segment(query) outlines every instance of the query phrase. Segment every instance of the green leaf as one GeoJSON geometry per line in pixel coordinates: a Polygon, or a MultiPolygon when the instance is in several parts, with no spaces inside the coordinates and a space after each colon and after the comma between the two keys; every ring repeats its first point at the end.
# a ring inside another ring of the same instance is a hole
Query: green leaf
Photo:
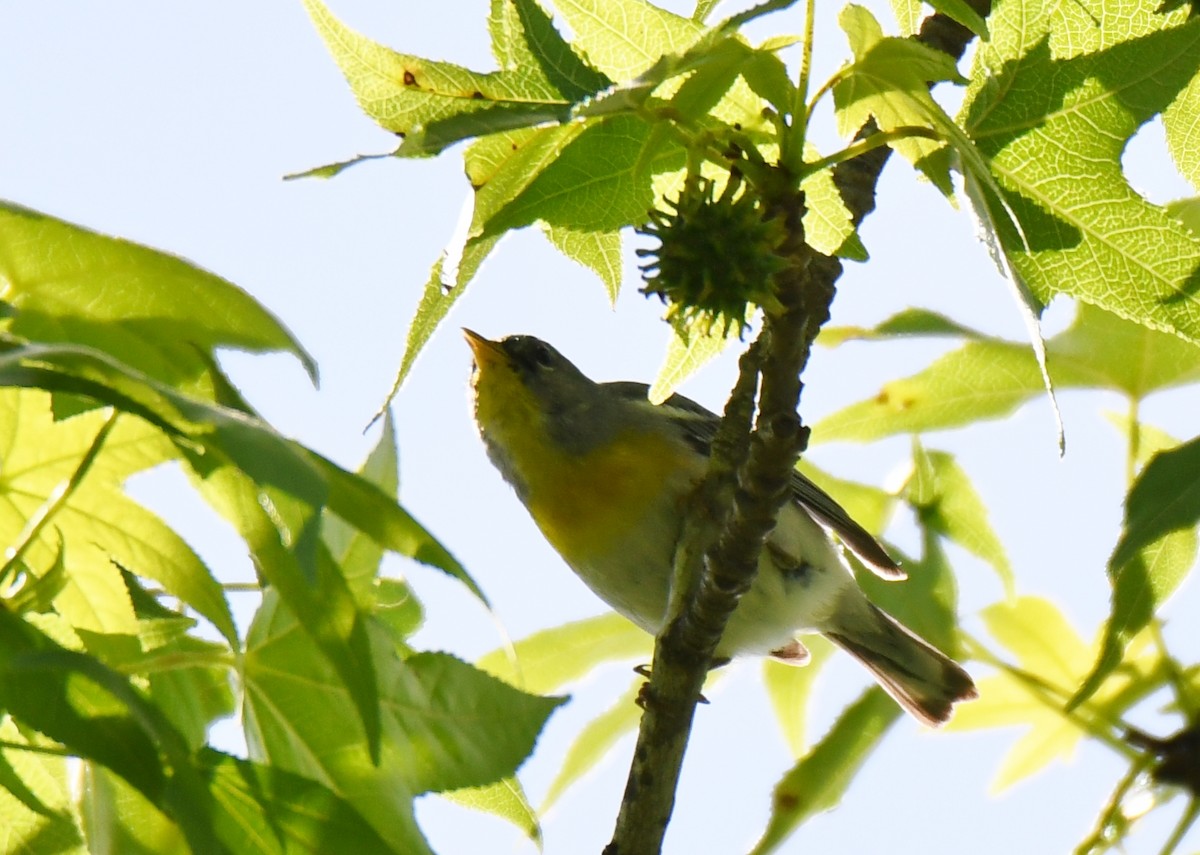
{"type": "Polygon", "coordinates": [[[232,852],[244,855],[319,855],[335,850],[374,855],[414,854],[422,850],[397,848],[393,843],[399,842],[393,830],[381,833],[371,827],[350,801],[341,798],[319,783],[276,767],[251,762],[209,750],[202,753],[198,764],[205,775],[215,808],[216,831],[232,852]]]}
{"type": "Polygon", "coordinates": [[[488,22],[493,51],[501,68],[506,71],[518,71],[547,88],[560,93],[568,100],[580,101],[612,85],[610,79],[587,64],[560,35],[549,16],[535,0],[492,0],[488,22]]]}
{"type": "Polygon", "coordinates": [[[257,352],[285,350],[298,358],[315,381],[316,363],[274,316],[238,287],[175,256],[95,232],[10,203],[0,202],[0,290],[17,313],[6,321],[9,333],[40,342],[65,342],[93,347],[162,381],[202,396],[212,395],[208,364],[219,347],[257,352]]]}
{"type": "Polygon", "coordinates": [[[1076,318],[1069,329],[1047,341],[1047,352],[1056,381],[1063,385],[1069,383],[1059,379],[1058,366],[1070,362],[1073,373],[1081,376],[1089,370],[1094,378],[1085,385],[1120,391],[1129,398],[1140,399],[1158,391],[1200,381],[1200,348],[1171,334],[1159,332],[1144,325],[1130,322],[1087,303],[1078,303],[1076,318]]]}
{"type": "Polygon", "coordinates": [[[1165,208],[1169,214],[1177,219],[1195,235],[1200,236],[1200,197],[1190,197],[1167,203],[1165,208]]]}
{"type": "Polygon", "coordinates": [[[1200,242],[1160,208],[1147,202],[1127,183],[1119,161],[1128,140],[1143,123],[1164,110],[1195,76],[1195,57],[1200,47],[1200,21],[1183,22],[1185,15],[1156,15],[1153,3],[1096,5],[1089,15],[1072,6],[1014,2],[998,6],[990,21],[992,39],[978,50],[961,118],[1003,190],[1006,203],[1021,225],[1021,235],[1001,220],[996,228],[1007,259],[1042,305],[1059,293],[1068,293],[1126,318],[1200,343],[1200,307],[1194,298],[1200,260],[1200,242]],[[1061,15],[1075,15],[1069,23],[1061,15]]]}
{"type": "Polygon", "coordinates": [[[232,684],[236,663],[235,655],[226,644],[204,640],[187,634],[196,622],[164,606],[141,587],[136,577],[127,571],[121,571],[138,619],[138,637],[103,635],[79,631],[88,651],[125,675],[139,675],[147,691],[147,695],[185,740],[190,748],[197,749],[205,744],[209,728],[217,719],[232,716],[236,707],[232,684]]]}
{"type": "Polygon", "coordinates": [[[826,326],[821,329],[816,343],[829,347],[836,347],[848,341],[874,341],[921,336],[941,336],[980,339],[987,338],[983,334],[936,312],[920,308],[909,308],[897,313],[872,328],[849,326],[842,327],[826,326]]]}
{"type": "Polygon", "coordinates": [[[1069,703],[1072,708],[1090,697],[1122,662],[1131,639],[1150,623],[1158,610],[1179,587],[1195,566],[1198,546],[1195,527],[1200,518],[1200,494],[1196,480],[1200,475],[1200,440],[1194,440],[1182,446],[1155,454],[1140,474],[1128,493],[1122,537],[1109,561],[1108,572],[1113,589],[1111,614],[1105,624],[1104,637],[1096,663],[1069,703]]]}
{"type": "MultiPolygon", "coordinates": [[[[845,137],[850,137],[872,118],[881,131],[890,132],[905,128],[924,128],[937,137],[955,137],[953,123],[932,98],[928,89],[930,83],[946,80],[963,82],[950,56],[909,39],[884,37],[879,24],[865,8],[850,3],[839,15],[839,22],[846,33],[855,59],[853,64],[839,72],[833,91],[838,131],[845,137]]],[[[936,156],[944,144],[940,139],[919,138],[914,136],[894,141],[890,145],[924,173],[948,196],[953,192],[946,159],[936,156]]]]}
{"type": "Polygon", "coordinates": [[[413,319],[409,325],[405,349],[396,377],[380,412],[392,401],[409,373],[420,352],[478,271],[480,265],[500,239],[496,237],[466,240],[447,249],[434,265],[413,319]]]}
{"type": "MultiPolygon", "coordinates": [[[[351,592],[362,609],[369,609],[374,606],[375,582],[384,553],[384,546],[357,527],[332,514],[326,513],[323,528],[323,536],[335,561],[341,568],[351,592]]],[[[374,486],[388,499],[394,502],[398,497],[399,475],[394,422],[390,410],[384,417],[382,430],[378,441],[357,473],[362,480],[374,486]]],[[[365,518],[372,512],[361,508],[354,516],[365,518]]]]}
{"type": "Polygon", "coordinates": [[[235,467],[208,459],[202,466],[191,460],[200,492],[234,527],[250,549],[257,571],[301,618],[301,626],[329,662],[348,691],[364,731],[354,736],[364,737],[372,759],[379,754],[380,724],[379,685],[369,645],[366,615],[359,610],[340,570],[319,541],[319,517],[316,509],[270,488],[261,488],[235,467]]]}
{"type": "Polygon", "coordinates": [[[872,687],[841,714],[827,733],[776,785],[772,801],[772,811],[766,830],[752,851],[753,855],[764,855],[777,850],[796,828],[812,816],[835,807],[849,787],[858,771],[882,739],[887,729],[900,715],[900,710],[880,688],[872,687]]]}
{"type": "Polygon", "coordinates": [[[169,852],[188,852],[186,840],[176,824],[138,791],[98,764],[88,762],[86,766],[87,784],[83,791],[83,812],[88,818],[87,829],[90,852],[111,852],[126,855],[158,855],[169,852]]]}
{"type": "Polygon", "coordinates": [[[569,623],[539,632],[515,643],[511,656],[507,648],[498,649],[482,657],[477,664],[479,668],[496,677],[535,693],[555,691],[586,675],[603,662],[639,660],[647,663],[653,647],[653,638],[620,615],[611,612],[599,616],[569,623]]]}
{"type": "Polygon", "coordinates": [[[900,34],[907,37],[916,34],[919,30],[923,13],[922,2],[918,0],[891,0],[890,4],[897,23],[900,34]]]}
{"type": "Polygon", "coordinates": [[[1138,476],[1127,497],[1122,535],[1110,559],[1110,568],[1118,568],[1132,560],[1139,551],[1175,531],[1194,528],[1200,520],[1200,437],[1171,450],[1156,455],[1138,476]]]}
{"type": "Polygon", "coordinates": [[[392,633],[398,643],[405,642],[424,624],[424,608],[410,587],[400,579],[381,578],[376,581],[374,614],[392,633]]]}
{"type": "Polygon", "coordinates": [[[64,648],[32,624],[0,609],[0,707],[6,708],[16,720],[65,745],[72,753],[104,764],[169,813],[182,828],[193,851],[211,852],[218,855],[229,851],[214,838],[210,806],[203,796],[184,740],[154,705],[146,701],[125,677],[85,654],[64,648]]]}
{"type": "MultiPolygon", "coordinates": [[[[806,207],[803,219],[804,236],[807,243],[822,254],[842,257],[857,261],[866,261],[868,257],[855,228],[853,218],[833,180],[832,170],[825,169],[808,175],[801,182],[806,207]]],[[[806,152],[806,159],[815,160],[818,156],[815,149],[806,152]]]]}
{"type": "Polygon", "coordinates": [[[362,110],[385,129],[406,137],[397,154],[418,156],[436,153],[451,143],[469,137],[567,119],[570,103],[543,74],[508,71],[481,74],[451,63],[431,61],[416,56],[398,53],[374,42],[346,27],[318,0],[304,0],[311,19],[349,83],[362,110]]]}
{"type": "Polygon", "coordinates": [[[635,701],[645,681],[639,677],[628,691],[623,693],[609,709],[589,721],[579,733],[568,749],[539,809],[539,813],[546,815],[552,807],[568,789],[607,757],[612,748],[621,738],[636,731],[642,712],[635,701]]]}
{"type": "Polygon", "coordinates": [[[972,342],[935,360],[929,367],[911,377],[887,382],[873,398],[850,405],[818,422],[813,428],[813,442],[845,440],[871,441],[901,433],[917,433],[964,426],[975,422],[1008,415],[1042,390],[1041,376],[1032,354],[1026,346],[990,339],[972,342]]]}
{"type": "Polygon", "coordinates": [[[1008,753],[991,787],[996,793],[1033,774],[1060,757],[1070,757],[1078,743],[1094,729],[1093,737],[1107,738],[1111,722],[1119,720],[1126,711],[1162,684],[1163,666],[1161,653],[1149,633],[1142,633],[1132,644],[1124,665],[1084,706],[1085,712],[1067,710],[1067,701],[1095,660],[1100,645],[1087,645],[1054,604],[1042,598],[1023,596],[1014,601],[998,603],[983,609],[981,616],[992,635],[1016,656],[1017,664],[979,682],[979,699],[958,708],[948,730],[970,730],[1018,725],[1028,728],[1008,753]]]}
{"type": "Polygon", "coordinates": [[[582,52],[590,64],[616,82],[631,80],[650,68],[662,56],[668,54],[682,54],[704,34],[705,28],[699,23],[676,15],[642,0],[555,0],[554,4],[575,36],[574,47],[582,52]]]}
{"type": "Polygon", "coordinates": [[[764,684],[776,718],[791,752],[798,759],[804,755],[809,746],[806,730],[808,722],[807,708],[816,678],[835,649],[831,642],[819,635],[805,636],[803,642],[810,654],[810,660],[800,668],[768,658],[763,663],[764,684]]]}
{"type": "Polygon", "coordinates": [[[1200,189],[1200,142],[1197,138],[1195,117],[1200,114],[1200,74],[1187,85],[1163,112],[1162,117],[1168,149],[1178,170],[1195,188],[1200,189]]]}
{"type": "Polygon", "coordinates": [[[1112,584],[1112,612],[1105,625],[1103,642],[1096,664],[1070,701],[1071,708],[1090,697],[1121,664],[1130,641],[1136,634],[1149,625],[1158,610],[1179,587],[1195,566],[1198,547],[1197,535],[1193,527],[1172,532],[1144,547],[1123,564],[1110,566],[1109,573],[1112,584]]]}
{"type": "Polygon", "coordinates": [[[927,450],[918,443],[914,443],[914,470],[904,490],[905,497],[916,511],[921,524],[956,543],[990,564],[997,572],[1010,599],[1015,595],[1015,579],[1001,541],[988,521],[987,510],[965,471],[959,466],[953,455],[943,452],[927,450]]]}
{"type": "MultiPolygon", "coordinates": [[[[260,484],[278,488],[314,510],[325,506],[388,548],[443,570],[462,581],[482,600],[482,593],[457,561],[403,509],[374,486],[294,442],[286,439],[251,414],[188,397],[140,374],[98,352],[83,347],[27,345],[0,350],[0,384],[21,385],[82,394],[138,415],[162,429],[196,462],[204,460],[204,452],[197,454],[198,447],[214,455],[222,456],[260,484]]],[[[123,564],[155,579],[153,570],[128,561],[123,564]]],[[[197,608],[212,621],[213,617],[197,603],[197,608]]]]}
{"type": "MultiPolygon", "coordinates": [[[[138,627],[117,563],[153,580],[203,614],[234,645],[238,639],[230,611],[220,586],[191,548],[160,519],[128,498],[121,487],[129,476],[173,458],[175,451],[156,430],[131,418],[119,418],[87,472],[24,555],[35,576],[50,571],[63,551],[62,588],[55,597],[56,608],[80,628],[135,634],[138,627]]],[[[4,509],[0,514],[0,542],[14,545],[32,518],[54,505],[54,496],[69,481],[108,418],[98,410],[63,421],[53,420],[50,395],[37,390],[0,389],[0,456],[5,462],[4,509]]],[[[0,357],[0,382],[11,382],[11,364],[0,357]]]]}
{"type": "Polygon", "coordinates": [[[281,768],[321,782],[357,807],[374,828],[394,842],[398,852],[428,852],[412,813],[412,799],[421,793],[484,785],[508,776],[528,754],[547,716],[563,700],[526,695],[445,654],[418,654],[399,660],[386,630],[371,618],[367,622],[373,668],[378,671],[382,706],[382,751],[377,765],[353,747],[360,738],[343,723],[355,713],[338,677],[279,598],[269,590],[248,634],[245,666],[246,694],[246,727],[252,755],[281,768]]]}
{"type": "Polygon", "coordinates": [[[484,238],[539,221],[586,231],[611,231],[643,220],[655,201],[651,181],[656,174],[681,170],[685,165],[685,151],[679,143],[641,118],[633,116],[616,116],[590,123],[518,194],[486,222],[484,238]]]}
{"type": "Polygon", "coordinates": [[[594,231],[574,229],[568,226],[554,226],[546,225],[545,231],[547,238],[565,255],[595,272],[605,286],[610,302],[615,305],[620,288],[623,269],[620,231],[594,231]]]}
{"type": "MultiPolygon", "coordinates": [[[[934,361],[928,368],[910,377],[886,383],[875,397],[849,406],[816,424],[813,436],[816,441],[847,440],[868,441],[896,434],[951,428],[1009,414],[1042,391],[1042,379],[1034,355],[1022,345],[976,335],[976,339],[934,361]]],[[[1088,304],[1080,304],[1072,326],[1046,342],[1046,351],[1055,384],[1060,388],[1109,388],[1139,399],[1154,392],[1200,380],[1200,349],[1175,337],[1122,319],[1088,304]]],[[[937,319],[923,318],[920,324],[935,324],[937,319]]],[[[864,337],[882,337],[873,332],[864,337]]]]}
{"type": "Polygon", "coordinates": [[[449,791],[441,794],[444,798],[468,808],[491,814],[509,822],[521,831],[541,850],[542,844],[542,832],[537,813],[529,802],[518,780],[513,776],[496,783],[479,787],[449,791]]]}
{"type": "MultiPolygon", "coordinates": [[[[16,748],[0,749],[0,826],[3,830],[2,841],[5,852],[54,853],[64,855],[83,855],[87,853],[78,817],[72,803],[67,757],[16,748]]],[[[23,734],[10,717],[4,716],[0,718],[0,739],[9,744],[55,748],[45,740],[23,734]]]]}
{"type": "Polygon", "coordinates": [[[648,393],[650,403],[660,404],[669,398],[683,381],[705,364],[725,350],[730,340],[719,327],[714,325],[704,329],[701,324],[692,324],[687,330],[686,337],[681,337],[679,329],[673,329],[664,361],[648,393]]]}

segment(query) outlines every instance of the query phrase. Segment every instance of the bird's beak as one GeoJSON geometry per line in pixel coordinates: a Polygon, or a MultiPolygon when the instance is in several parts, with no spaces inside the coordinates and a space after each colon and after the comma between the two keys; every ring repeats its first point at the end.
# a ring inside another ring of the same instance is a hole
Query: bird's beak
{"type": "Polygon", "coordinates": [[[503,353],[498,342],[493,341],[467,328],[463,328],[463,332],[468,344],[472,350],[476,364],[481,368],[495,363],[503,357],[503,353]]]}

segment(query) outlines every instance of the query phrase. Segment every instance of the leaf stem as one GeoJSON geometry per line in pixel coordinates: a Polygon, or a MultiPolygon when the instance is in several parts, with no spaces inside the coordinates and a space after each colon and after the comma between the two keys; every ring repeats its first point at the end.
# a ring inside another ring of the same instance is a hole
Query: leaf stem
{"type": "Polygon", "coordinates": [[[78,755],[64,747],[56,746],[43,746],[0,739],[0,750],[9,750],[22,751],[59,757],[73,757],[78,755]]]}
{"type": "Polygon", "coordinates": [[[1194,797],[1189,800],[1188,806],[1159,855],[1173,855],[1185,835],[1200,814],[1200,800],[1194,797]]]}
{"type": "Polygon", "coordinates": [[[1137,396],[1130,396],[1129,401],[1128,420],[1129,424],[1128,433],[1128,443],[1126,463],[1126,473],[1127,489],[1132,486],[1136,477],[1138,459],[1140,455],[1141,445],[1141,437],[1139,416],[1140,400],[1137,396]]]}
{"type": "Polygon", "coordinates": [[[70,477],[53,488],[42,505],[27,521],[25,527],[14,544],[5,550],[5,564],[0,569],[0,587],[5,584],[16,569],[25,554],[79,486],[97,457],[118,418],[117,410],[113,410],[102,425],[70,477]]]}
{"type": "Polygon", "coordinates": [[[807,105],[808,89],[810,82],[814,33],[815,5],[814,0],[805,0],[805,23],[801,46],[801,57],[797,85],[794,93],[790,127],[784,131],[782,141],[782,162],[791,175],[800,176],[803,169],[803,159],[810,112],[807,105]]]}
{"type": "Polygon", "coordinates": [[[1122,803],[1126,794],[1132,787],[1138,778],[1152,762],[1153,758],[1149,755],[1141,755],[1130,767],[1113,792],[1098,819],[1094,832],[1074,850],[1074,855],[1092,855],[1100,850],[1096,847],[1103,846],[1107,849],[1124,837],[1124,831],[1118,823],[1122,803]],[[1115,828],[1121,832],[1121,838],[1109,839],[1110,830],[1115,828]]]}
{"type": "Polygon", "coordinates": [[[894,141],[916,137],[941,140],[941,135],[931,128],[918,126],[902,126],[886,132],[878,131],[863,139],[857,140],[842,150],[803,166],[800,173],[801,178],[855,158],[894,141]]]}

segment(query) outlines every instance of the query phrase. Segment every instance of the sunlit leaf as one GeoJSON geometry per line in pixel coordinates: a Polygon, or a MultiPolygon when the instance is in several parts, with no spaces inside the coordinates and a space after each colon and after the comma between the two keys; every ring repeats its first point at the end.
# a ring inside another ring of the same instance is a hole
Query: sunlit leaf
{"type": "Polygon", "coordinates": [[[83,808],[87,817],[87,832],[90,852],[118,852],[124,855],[160,855],[167,852],[186,852],[186,840],[177,825],[137,790],[98,764],[88,763],[86,767],[86,786],[83,793],[83,808]]]}
{"type": "MultiPolygon", "coordinates": [[[[127,416],[118,420],[86,475],[26,554],[26,562],[40,574],[55,565],[62,537],[63,588],[55,598],[60,610],[80,627],[100,631],[137,632],[133,612],[118,564],[155,581],[206,617],[235,645],[236,631],[222,589],[192,549],[160,519],[128,498],[121,486],[129,476],[175,457],[174,448],[155,429],[127,416]]],[[[11,546],[32,517],[72,475],[108,417],[99,410],[56,422],[51,415],[51,395],[38,390],[0,389],[0,456],[5,464],[4,501],[0,517],[0,541],[11,546]]]]}
{"type": "Polygon", "coordinates": [[[1099,651],[1102,635],[1092,646],[1085,642],[1053,603],[1037,597],[1023,596],[1009,602],[998,603],[983,609],[982,616],[990,632],[1015,658],[1014,667],[978,681],[979,699],[958,707],[948,730],[970,730],[1011,726],[1027,728],[1005,758],[991,786],[995,793],[1043,769],[1056,759],[1071,756],[1079,743],[1094,730],[1107,734],[1111,723],[1158,686],[1162,667],[1161,651],[1146,632],[1133,641],[1123,667],[1077,710],[1068,710],[1067,702],[1075,688],[1089,671],[1099,651]]]}
{"type": "Polygon", "coordinates": [[[906,496],[915,509],[921,522],[993,566],[1011,597],[1015,590],[1015,578],[1002,543],[989,522],[986,508],[967,475],[951,454],[927,450],[918,444],[914,445],[914,469],[905,490],[906,496]]]}
{"type": "Polygon", "coordinates": [[[514,644],[514,662],[505,648],[498,649],[482,657],[477,664],[483,671],[536,694],[556,691],[587,674],[599,664],[612,661],[650,661],[654,638],[619,615],[611,612],[592,618],[588,618],[538,632],[514,644]]]}
{"type": "MultiPolygon", "coordinates": [[[[405,511],[379,489],[302,446],[279,435],[274,429],[247,412],[194,399],[147,377],[97,351],[85,347],[24,345],[0,351],[0,384],[19,385],[85,395],[137,415],[162,429],[195,462],[206,461],[203,450],[222,455],[258,484],[276,487],[316,511],[325,506],[385,547],[438,568],[463,581],[481,600],[482,593],[459,563],[405,511]]],[[[150,569],[141,572],[139,565],[127,561],[126,566],[157,579],[150,569]]],[[[207,617],[213,617],[198,601],[197,608],[207,617]]],[[[161,453],[155,463],[177,452],[161,453]]],[[[187,579],[200,579],[195,573],[187,579]]]]}
{"type": "MultiPolygon", "coordinates": [[[[383,546],[360,529],[333,514],[326,514],[323,527],[323,536],[337,564],[341,567],[349,587],[360,607],[370,609],[374,604],[375,582],[384,553],[383,546]]],[[[399,475],[394,422],[390,411],[385,415],[379,439],[357,473],[362,480],[377,488],[385,496],[394,502],[398,497],[399,475]]],[[[361,513],[353,515],[357,517],[367,515],[361,513]]]]}
{"type": "MultiPolygon", "coordinates": [[[[0,749],[0,847],[7,852],[51,852],[66,855],[83,855],[87,852],[78,818],[73,807],[67,759],[53,754],[22,750],[18,748],[0,749]]],[[[35,740],[22,733],[10,717],[0,717],[0,740],[15,745],[29,744],[52,748],[45,740],[35,740]]]]}
{"type": "Polygon", "coordinates": [[[1200,475],[1200,439],[1156,454],[1141,472],[1128,493],[1122,537],[1109,561],[1108,572],[1113,587],[1111,613],[1106,623],[1103,643],[1095,666],[1071,699],[1071,705],[1077,705],[1092,695],[1121,662],[1129,641],[1148,624],[1168,598],[1174,593],[1195,566],[1198,546],[1196,526],[1200,519],[1200,492],[1195,481],[1200,475]]]}
{"type": "Polygon", "coordinates": [[[591,65],[615,81],[631,80],[649,68],[661,55],[682,53],[702,36],[705,27],[693,21],[676,15],[643,0],[556,0],[555,7],[575,34],[574,47],[581,51],[591,65]]]}
{"type": "Polygon", "coordinates": [[[670,337],[664,361],[648,393],[648,399],[655,404],[659,404],[669,398],[684,380],[712,359],[720,354],[730,342],[730,337],[726,336],[720,328],[715,326],[705,329],[699,324],[693,324],[687,331],[686,341],[675,329],[670,337]]]}
{"type": "MultiPolygon", "coordinates": [[[[929,84],[942,80],[962,81],[951,57],[913,40],[885,37],[877,21],[864,7],[852,4],[845,7],[839,16],[839,22],[846,33],[854,56],[854,63],[839,73],[833,92],[839,133],[848,138],[873,118],[880,131],[890,132],[905,128],[925,128],[935,137],[943,137],[953,124],[929,94],[929,84]]],[[[936,156],[945,143],[940,139],[910,137],[891,142],[892,147],[928,176],[946,195],[952,193],[946,158],[936,156]]]]}
{"type": "MultiPolygon", "coordinates": [[[[916,375],[886,383],[876,397],[850,405],[814,426],[813,441],[846,440],[868,441],[900,433],[924,432],[956,427],[1009,414],[1042,392],[1043,384],[1035,357],[1026,347],[998,339],[977,336],[960,348],[942,356],[916,375]]],[[[1082,303],[1070,328],[1045,342],[1049,364],[1056,387],[1112,389],[1136,397],[1200,380],[1200,349],[1167,333],[1157,332],[1082,303]]],[[[949,334],[952,328],[922,314],[919,325],[931,327],[931,334],[949,334]]]]}
{"type": "Polygon", "coordinates": [[[542,832],[537,813],[529,802],[518,780],[510,777],[496,783],[479,787],[448,791],[440,794],[450,801],[471,809],[491,814],[507,821],[525,834],[527,838],[540,848],[542,843],[542,832]]]}
{"type": "Polygon", "coordinates": [[[9,332],[32,340],[88,345],[163,381],[200,395],[212,392],[204,354],[211,358],[217,348],[226,347],[255,352],[284,351],[296,356],[315,379],[316,363],[276,318],[237,286],[178,257],[92,231],[13,204],[0,202],[0,292],[17,312],[5,322],[9,332]]]}
{"type": "Polygon", "coordinates": [[[775,715],[790,750],[797,759],[803,756],[809,746],[807,730],[809,705],[815,680],[835,649],[832,644],[822,636],[808,635],[802,640],[810,655],[809,661],[799,668],[770,659],[765,660],[763,666],[764,684],[775,715]]]}
{"type": "Polygon", "coordinates": [[[1200,47],[1200,21],[1186,21],[1186,14],[1157,15],[1153,3],[1095,5],[1086,13],[1075,4],[1011,3],[999,5],[989,20],[991,40],[979,47],[961,120],[987,159],[1024,234],[999,220],[996,231],[1010,263],[1043,305],[1057,293],[1067,293],[1153,328],[1200,342],[1200,307],[1194,298],[1200,261],[1200,240],[1129,186],[1120,163],[1127,142],[1142,124],[1167,108],[1196,75],[1195,58],[1200,47]],[[1066,25],[1063,15],[1075,16],[1069,30],[1066,25]]]}
{"type": "Polygon", "coordinates": [[[304,0],[310,17],[349,83],[362,110],[384,128],[406,138],[397,153],[403,155],[430,155],[461,139],[548,122],[562,121],[569,115],[569,102],[544,75],[505,70],[482,74],[451,63],[433,61],[393,51],[353,31],[333,16],[320,0],[304,0]]]}
{"type": "Polygon", "coordinates": [[[577,230],[568,226],[548,226],[545,230],[547,238],[566,256],[595,272],[604,285],[611,303],[615,304],[620,289],[623,269],[620,232],[616,230],[606,231],[577,230]]]}
{"type": "Polygon", "coordinates": [[[246,726],[253,757],[319,781],[355,805],[371,825],[404,852],[428,851],[413,816],[412,799],[424,792],[482,786],[510,775],[529,752],[545,720],[562,699],[528,696],[445,654],[421,653],[399,660],[387,632],[372,619],[367,620],[373,667],[378,671],[382,709],[382,751],[377,765],[362,751],[353,750],[362,737],[352,725],[355,713],[337,675],[320,655],[294,617],[269,591],[248,635],[245,670],[246,690],[246,726]]]}
{"type": "Polygon", "coordinates": [[[372,828],[353,804],[319,783],[276,767],[259,764],[208,750],[201,753],[198,764],[214,803],[215,831],[237,855],[318,855],[333,851],[351,851],[365,855],[416,854],[423,850],[407,847],[392,829],[383,834],[372,828]]]}
{"type": "Polygon", "coordinates": [[[829,730],[797,764],[777,783],[773,796],[772,811],[766,830],[752,851],[753,855],[775,852],[795,829],[813,815],[835,807],[849,787],[858,771],[879,743],[887,729],[900,715],[900,708],[878,687],[872,687],[842,713],[829,730]]]}

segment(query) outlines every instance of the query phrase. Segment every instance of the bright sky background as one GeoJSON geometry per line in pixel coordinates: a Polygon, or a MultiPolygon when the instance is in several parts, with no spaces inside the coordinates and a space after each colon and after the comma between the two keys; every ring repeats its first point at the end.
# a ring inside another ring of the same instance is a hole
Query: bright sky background
{"type": "MultiPolygon", "coordinates": [[[[376,440],[362,431],[390,386],[413,308],[436,255],[450,236],[467,192],[457,150],[434,161],[372,161],[329,181],[282,182],[282,175],[395,144],[360,113],[297,0],[189,3],[36,3],[0,0],[5,47],[0,53],[0,196],[83,225],[180,254],[244,287],[280,317],[320,362],[322,387],[314,391],[292,358],[231,355],[225,362],[252,402],[280,429],[352,468],[376,440]]],[[[548,338],[596,379],[651,379],[669,336],[658,304],[639,297],[631,251],[624,293],[612,312],[600,283],[529,230],[506,239],[424,354],[394,407],[399,433],[403,503],[451,549],[484,587],[512,638],[603,609],[544,543],[515,498],[488,464],[469,418],[465,391],[471,357],[456,329],[465,325],[494,337],[521,331],[548,338]]],[[[1076,757],[994,798],[988,784],[1018,733],[933,734],[904,719],[866,766],[841,807],[803,827],[783,851],[814,853],[1056,853],[1070,851],[1084,836],[1124,768],[1106,748],[1088,743],[1076,757]]],[[[1069,454],[1058,460],[1049,406],[1039,401],[1005,422],[926,438],[929,446],[956,452],[984,497],[1025,592],[1049,596],[1090,637],[1106,615],[1105,561],[1118,533],[1125,449],[1099,412],[1121,406],[1115,395],[1063,393],[1069,454]]],[[[873,260],[849,268],[839,284],[833,323],[870,325],[911,304],[931,307],[988,332],[1023,339],[1022,322],[967,218],[894,159],[862,236],[873,260]]],[[[791,762],[751,662],[733,673],[699,711],[667,852],[744,852],[764,825],[772,786],[791,762]]],[[[486,70],[493,67],[485,33],[486,0],[327,0],[334,13],[356,29],[400,50],[486,70]]],[[[910,343],[818,350],[807,374],[801,413],[809,423],[926,364],[944,346],[910,343]]],[[[500,641],[490,617],[456,584],[430,570],[393,559],[388,570],[408,576],[429,609],[418,645],[474,659],[500,641]]],[[[598,852],[608,839],[633,745],[627,739],[599,772],[561,801],[544,826],[547,853],[598,852]]],[[[249,563],[234,537],[174,478],[163,476],[135,485],[229,579],[247,579],[249,563]]],[[[598,673],[554,716],[522,778],[537,805],[578,727],[611,704],[632,678],[622,666],[598,673]]],[[[502,822],[425,797],[418,812],[433,847],[443,853],[529,853],[534,847],[502,822]]],[[[874,446],[815,446],[812,459],[839,475],[879,483],[904,468],[907,439],[874,446]]],[[[1159,202],[1191,193],[1173,169],[1154,125],[1137,138],[1126,161],[1136,187],[1159,202]]],[[[812,728],[818,734],[868,682],[864,673],[842,656],[822,679],[812,728]]],[[[1194,615],[1200,606],[1194,584],[1170,604],[1168,636],[1188,662],[1200,658],[1194,615]]],[[[966,615],[1002,595],[991,570],[953,550],[966,615]]],[[[1179,393],[1150,399],[1142,417],[1182,437],[1198,433],[1194,410],[1179,393]]],[[[845,55],[834,4],[819,3],[817,81],[830,73],[845,55]]],[[[706,369],[682,390],[713,409],[723,404],[735,368],[728,358],[706,369]]],[[[1183,805],[1178,800],[1130,851],[1156,852],[1183,805]]],[[[801,30],[801,13],[789,11],[757,32],[801,30]]],[[[900,520],[888,534],[904,547],[915,548],[915,530],[900,520]]],[[[1050,334],[1069,322],[1069,309],[1056,305],[1046,319],[1050,334]]],[[[894,31],[886,1],[866,3],[894,31]]],[[[244,628],[253,602],[235,602],[244,628]]],[[[816,139],[826,152],[835,146],[829,134],[816,139]]]]}

